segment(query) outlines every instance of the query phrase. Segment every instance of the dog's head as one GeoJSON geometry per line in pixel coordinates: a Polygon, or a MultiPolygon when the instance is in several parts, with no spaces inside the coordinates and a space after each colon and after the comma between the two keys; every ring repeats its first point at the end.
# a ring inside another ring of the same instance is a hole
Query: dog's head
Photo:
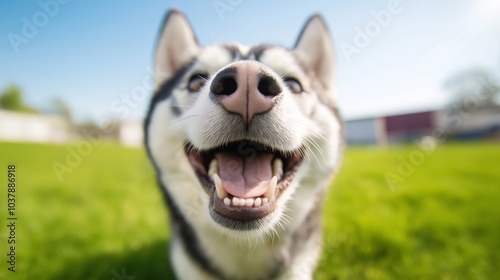
{"type": "Polygon", "coordinates": [[[286,228],[288,219],[299,219],[318,203],[333,171],[338,165],[342,145],[340,121],[337,114],[334,79],[334,56],[332,43],[323,19],[316,14],[307,21],[293,49],[267,45],[247,46],[232,44],[203,47],[199,45],[186,18],[179,11],[171,11],[166,18],[158,40],[155,58],[155,76],[157,90],[152,100],[146,123],[146,143],[149,153],[172,204],[193,226],[214,229],[220,234],[243,230],[260,234],[286,228]]]}

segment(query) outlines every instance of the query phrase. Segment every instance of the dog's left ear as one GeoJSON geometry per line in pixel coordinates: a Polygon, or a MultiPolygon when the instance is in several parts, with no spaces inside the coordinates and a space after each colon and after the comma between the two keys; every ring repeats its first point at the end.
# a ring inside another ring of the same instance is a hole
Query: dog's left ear
{"type": "Polygon", "coordinates": [[[326,89],[331,89],[334,83],[335,57],[332,40],[323,17],[317,14],[309,18],[302,30],[296,43],[293,50],[300,60],[307,68],[311,70],[326,89]]]}
{"type": "Polygon", "coordinates": [[[194,33],[188,21],[182,12],[181,12],[172,8],[167,15],[164,21],[163,27],[159,35],[155,57],[155,80],[158,85],[171,78],[173,74],[194,58],[198,53],[200,48],[194,33]]]}

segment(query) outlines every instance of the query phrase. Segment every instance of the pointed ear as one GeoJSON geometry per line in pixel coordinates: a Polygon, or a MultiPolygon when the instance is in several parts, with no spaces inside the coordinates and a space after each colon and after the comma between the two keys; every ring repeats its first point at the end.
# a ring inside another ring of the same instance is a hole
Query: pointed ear
{"type": "Polygon", "coordinates": [[[170,10],[165,18],[163,26],[158,38],[155,56],[155,80],[158,86],[159,85],[174,75],[174,73],[196,56],[200,49],[196,38],[192,29],[186,17],[179,10],[170,10]]]}
{"type": "Polygon", "coordinates": [[[331,89],[334,83],[335,57],[333,46],[333,44],[324,20],[320,15],[316,14],[309,18],[302,30],[297,40],[293,51],[308,70],[312,71],[326,89],[331,89]]]}

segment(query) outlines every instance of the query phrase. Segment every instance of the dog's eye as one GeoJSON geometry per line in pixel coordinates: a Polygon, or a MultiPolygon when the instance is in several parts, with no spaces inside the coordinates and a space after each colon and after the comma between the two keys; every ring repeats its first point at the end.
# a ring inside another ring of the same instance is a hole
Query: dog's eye
{"type": "Polygon", "coordinates": [[[288,77],[289,78],[285,78],[284,81],[287,86],[290,90],[291,92],[297,94],[302,92],[303,91],[302,87],[300,83],[297,79],[288,77]]]}
{"type": "Polygon", "coordinates": [[[195,92],[199,92],[206,82],[208,76],[205,74],[193,74],[190,78],[189,80],[187,89],[191,92],[193,93],[195,92]]]}

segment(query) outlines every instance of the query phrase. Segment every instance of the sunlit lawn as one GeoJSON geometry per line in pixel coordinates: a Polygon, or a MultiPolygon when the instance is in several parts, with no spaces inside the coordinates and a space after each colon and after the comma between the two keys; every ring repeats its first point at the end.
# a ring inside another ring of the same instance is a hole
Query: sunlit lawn
{"type": "MultiPolygon", "coordinates": [[[[414,146],[387,149],[351,148],[347,150],[343,165],[328,196],[324,213],[325,229],[324,254],[315,278],[322,279],[498,279],[500,259],[500,145],[492,143],[467,143],[442,145],[399,184],[392,187],[387,184],[384,175],[387,171],[396,173],[402,157],[407,157],[415,150],[414,146]]],[[[141,279],[169,279],[173,278],[167,255],[168,237],[167,214],[151,168],[142,149],[128,149],[110,144],[95,146],[88,155],[59,181],[52,167],[54,161],[65,163],[67,153],[66,146],[0,143],[0,185],[6,186],[7,163],[15,163],[17,168],[17,273],[7,271],[6,187],[1,187],[0,196],[0,279],[119,279],[125,275],[141,279]]]]}

